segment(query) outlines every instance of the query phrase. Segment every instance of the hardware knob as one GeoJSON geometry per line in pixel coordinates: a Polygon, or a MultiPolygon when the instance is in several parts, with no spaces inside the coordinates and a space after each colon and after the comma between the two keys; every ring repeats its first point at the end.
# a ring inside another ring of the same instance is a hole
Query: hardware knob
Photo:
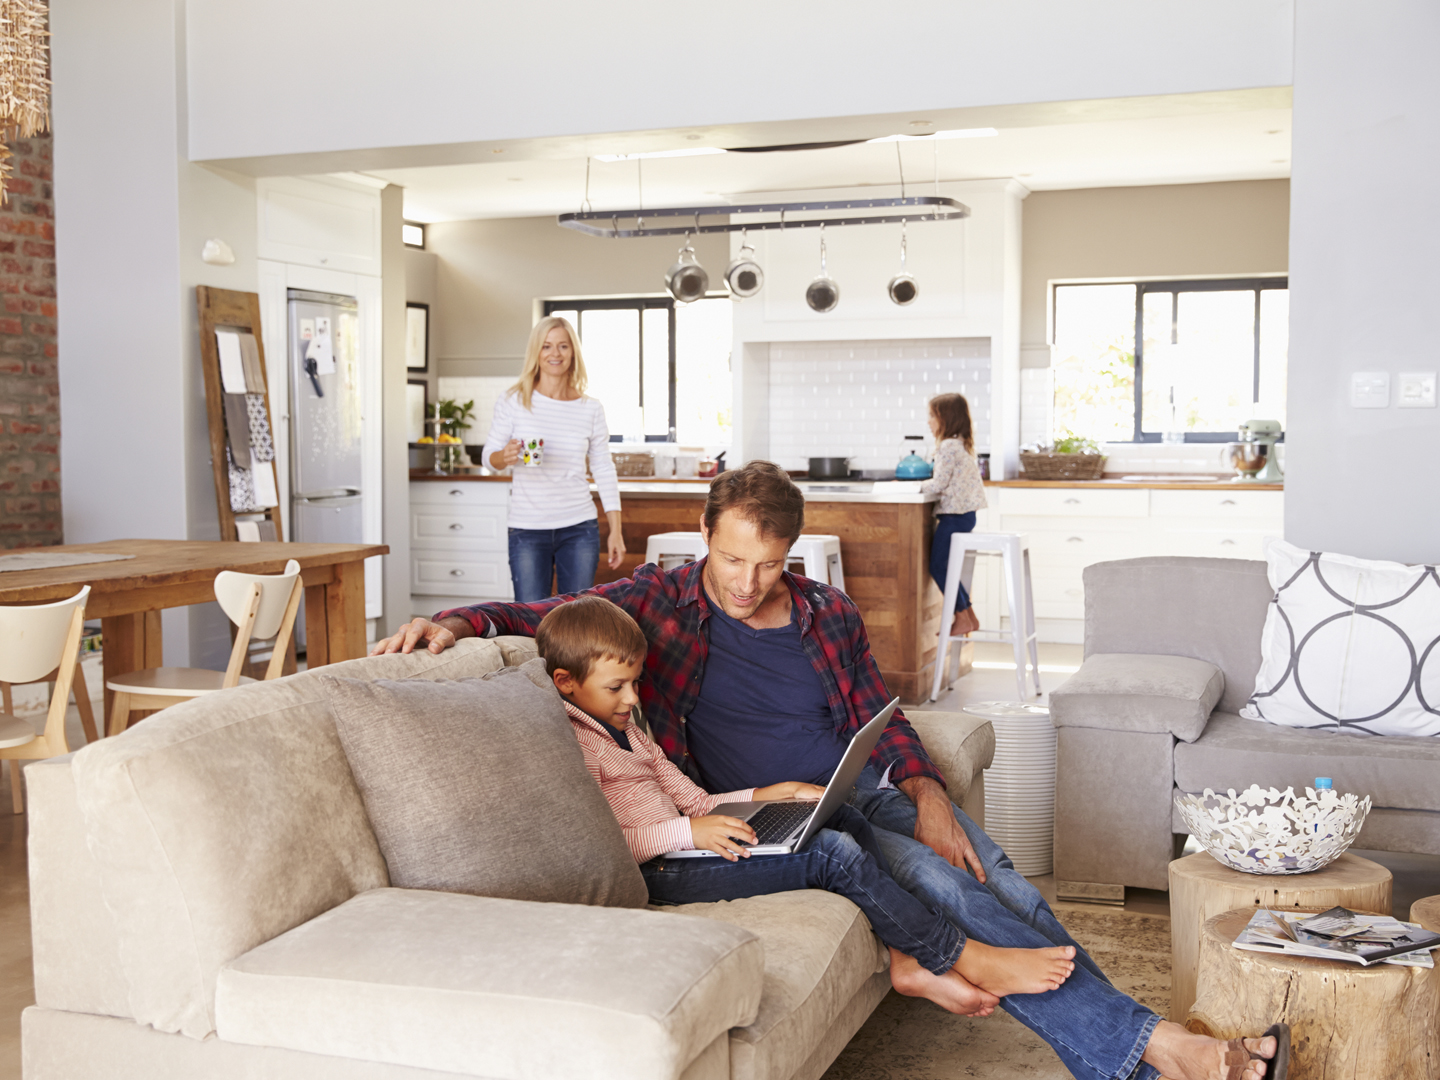
{"type": "Polygon", "coordinates": [[[464,571],[457,569],[453,569],[449,572],[451,576],[460,577],[464,577],[464,571]]]}
{"type": "Polygon", "coordinates": [[[463,524],[457,523],[453,523],[449,525],[449,530],[456,531],[463,530],[463,524]]]}
{"type": "Polygon", "coordinates": [[[1071,504],[1078,505],[1080,502],[1080,500],[1076,498],[1067,498],[1064,503],[1068,505],[1071,504]]]}

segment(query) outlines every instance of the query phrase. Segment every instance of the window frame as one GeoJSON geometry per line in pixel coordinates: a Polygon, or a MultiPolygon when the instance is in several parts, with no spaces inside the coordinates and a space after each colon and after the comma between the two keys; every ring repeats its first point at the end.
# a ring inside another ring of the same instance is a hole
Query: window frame
{"type": "MultiPolygon", "coordinates": [[[[1132,443],[1160,443],[1163,433],[1143,431],[1144,353],[1144,302],[1146,294],[1152,292],[1168,292],[1172,294],[1172,343],[1174,339],[1179,294],[1183,292],[1234,291],[1253,291],[1255,295],[1253,343],[1252,394],[1258,396],[1260,384],[1261,337],[1260,332],[1261,293],[1266,290],[1288,289],[1288,275],[1177,279],[1128,279],[1051,280],[1050,285],[1051,346],[1057,343],[1058,330],[1055,326],[1056,289],[1064,287],[1135,285],[1135,312],[1133,328],[1134,360],[1134,418],[1132,443]]],[[[1183,433],[1185,443],[1215,443],[1235,441],[1239,432],[1187,432],[1183,433]]]]}
{"type": "MultiPolygon", "coordinates": [[[[639,328],[638,340],[643,343],[643,311],[662,309],[668,312],[668,368],[667,435],[643,435],[644,442],[676,443],[677,406],[676,301],[668,296],[615,296],[582,299],[545,299],[542,305],[543,316],[548,317],[557,311],[577,311],[583,324],[584,312],[592,310],[634,310],[639,328]]],[[[643,344],[638,356],[640,407],[644,409],[645,379],[643,344]]],[[[623,442],[624,435],[611,433],[611,443],[623,442]]],[[[583,335],[581,327],[577,325],[576,332],[583,335]]]]}

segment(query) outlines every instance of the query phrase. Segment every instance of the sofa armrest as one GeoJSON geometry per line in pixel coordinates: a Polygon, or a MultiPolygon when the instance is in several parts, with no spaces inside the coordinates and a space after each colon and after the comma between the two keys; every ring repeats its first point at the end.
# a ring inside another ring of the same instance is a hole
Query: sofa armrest
{"type": "Polygon", "coordinates": [[[499,648],[506,666],[520,666],[537,656],[538,651],[534,638],[515,635],[501,635],[491,639],[499,648]]]}
{"type": "Polygon", "coordinates": [[[949,797],[957,806],[964,803],[972,787],[992,762],[995,748],[994,730],[989,720],[963,712],[906,711],[905,716],[920,737],[927,753],[946,779],[949,797]]]}
{"type": "Polygon", "coordinates": [[[1147,733],[1168,733],[1183,741],[1192,742],[1199,737],[1226,687],[1223,672],[1215,664],[1185,656],[1107,653],[1090,655],[1074,675],[1050,694],[1050,715],[1056,728],[1078,727],[1147,733]]]}

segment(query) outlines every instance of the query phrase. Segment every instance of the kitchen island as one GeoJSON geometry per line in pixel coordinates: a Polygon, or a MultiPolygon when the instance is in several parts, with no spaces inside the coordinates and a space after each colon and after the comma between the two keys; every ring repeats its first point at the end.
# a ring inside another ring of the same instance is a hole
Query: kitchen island
{"type": "MultiPolygon", "coordinates": [[[[847,591],[864,618],[873,654],[890,690],[908,704],[920,703],[929,692],[943,597],[930,580],[927,569],[935,496],[920,494],[917,482],[815,482],[797,481],[807,499],[805,533],[839,536],[847,591]]],[[[603,564],[609,526],[598,506],[602,556],[596,583],[628,577],[645,559],[646,542],[653,533],[698,530],[709,479],[620,479],[626,555],[621,567],[613,571],[603,564]]],[[[481,542],[503,555],[505,477],[473,474],[441,476],[412,472],[412,515],[434,517],[440,506],[474,504],[476,495],[501,514],[496,530],[460,515],[452,522],[417,523],[411,537],[436,536],[448,543],[456,532],[483,530],[481,542]]],[[[451,569],[422,552],[413,556],[419,570],[423,564],[434,568],[412,576],[413,592],[456,596],[455,581],[478,581],[476,572],[462,561],[451,569]]],[[[508,579],[487,580],[476,589],[459,589],[473,600],[509,599],[508,579]]],[[[962,671],[969,668],[969,647],[962,652],[962,671]]]]}

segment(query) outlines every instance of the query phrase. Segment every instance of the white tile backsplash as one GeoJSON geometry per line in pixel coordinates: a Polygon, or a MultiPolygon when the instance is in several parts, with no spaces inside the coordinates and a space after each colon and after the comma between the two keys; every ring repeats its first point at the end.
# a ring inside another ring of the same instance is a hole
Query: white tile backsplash
{"type": "Polygon", "coordinates": [[[991,362],[989,338],[887,340],[883,341],[772,343],[769,347],[770,419],[770,458],[786,469],[805,469],[811,456],[849,456],[855,469],[892,468],[900,458],[903,435],[924,435],[929,443],[927,401],[937,393],[960,392],[970,403],[977,451],[989,451],[991,428],[991,362]]]}
{"type": "Polygon", "coordinates": [[[437,381],[438,399],[453,399],[459,402],[474,400],[474,419],[470,428],[465,432],[464,441],[468,444],[483,444],[490,427],[496,402],[516,381],[513,376],[442,376],[437,381]]]}

